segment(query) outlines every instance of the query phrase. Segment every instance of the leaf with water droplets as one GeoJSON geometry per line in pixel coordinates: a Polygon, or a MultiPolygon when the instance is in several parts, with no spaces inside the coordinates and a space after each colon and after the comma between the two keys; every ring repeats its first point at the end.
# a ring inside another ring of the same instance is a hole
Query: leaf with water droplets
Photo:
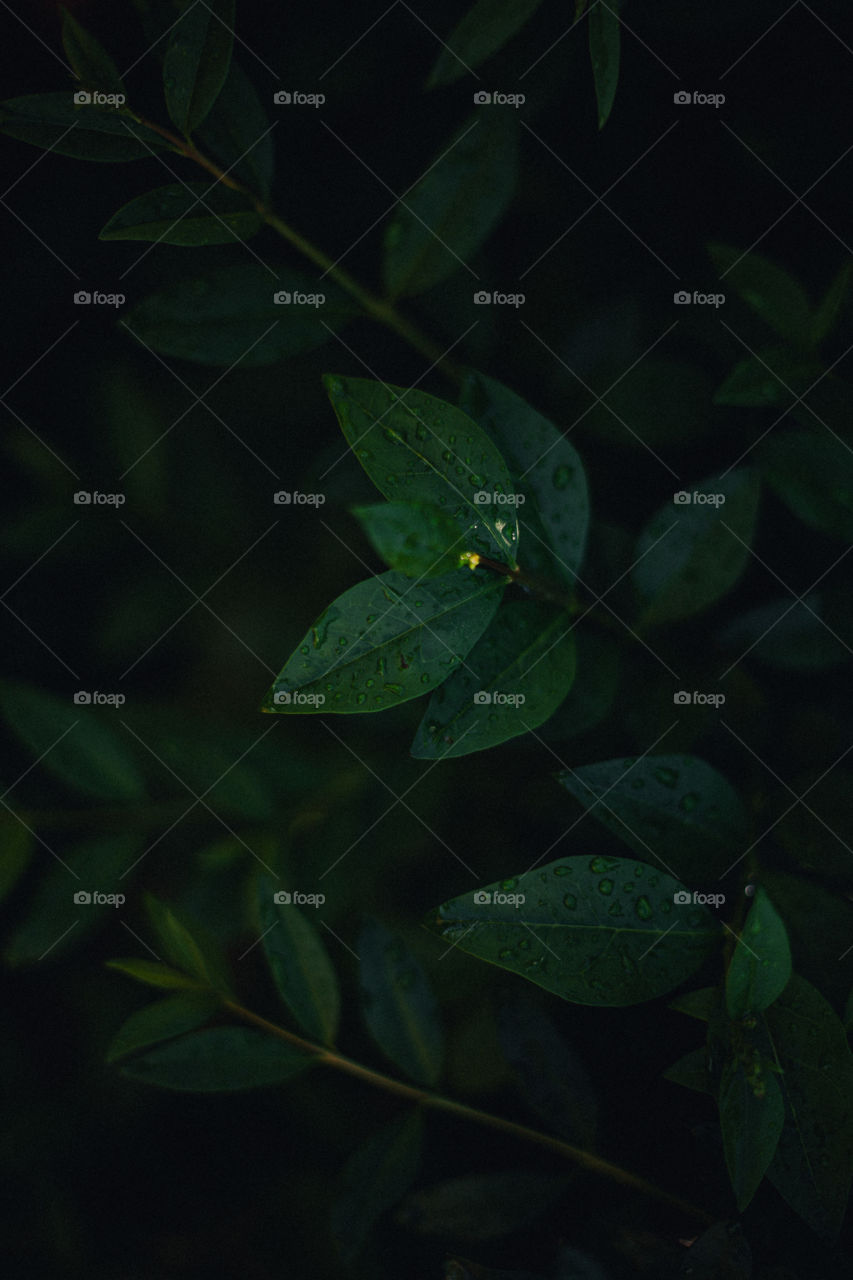
{"type": "Polygon", "coordinates": [[[785,1106],[776,1075],[772,1072],[762,1072],[759,1084],[748,1076],[744,1062],[732,1059],[723,1067],[719,1091],[719,1108],[725,1157],[739,1212],[743,1212],[753,1197],[775,1154],[785,1120],[785,1106]]]}
{"type": "Polygon", "coordinates": [[[726,1002],[730,1018],[741,1018],[769,1007],[785,988],[792,974],[791,952],[785,925],[764,889],[760,885],[757,890],[733,954],[726,976],[726,1002]]]}
{"type": "Polygon", "coordinates": [[[763,477],[778,496],[801,521],[809,527],[846,542],[853,542],[853,452],[819,426],[815,430],[795,429],[772,434],[757,450],[757,459],[763,477]]]}
{"type": "Polygon", "coordinates": [[[648,755],[636,760],[621,758],[583,766],[558,774],[559,781],[589,812],[642,857],[655,860],[679,878],[706,886],[710,877],[722,874],[745,849],[750,826],[740,798],[727,780],[703,760],[689,755],[648,755]]]}
{"type": "Polygon", "coordinates": [[[426,923],[448,943],[523,977],[571,1002],[591,1005],[622,1006],[654,999],[688,979],[719,945],[719,929],[711,913],[702,906],[679,906],[674,897],[683,890],[678,881],[650,866],[619,858],[570,857],[469,893],[443,904],[426,923]]]}
{"type": "Polygon", "coordinates": [[[599,0],[589,9],[589,46],[598,110],[598,126],[601,130],[609,118],[615,99],[619,77],[621,32],[618,11],[620,0],[599,0]]]}
{"type": "MultiPolygon", "coordinates": [[[[531,538],[524,540],[527,548],[538,542],[546,553],[547,563],[541,567],[573,586],[584,557],[590,518],[589,492],[583,464],[574,448],[552,423],[499,381],[481,374],[470,374],[464,383],[459,405],[496,441],[510,467],[516,491],[526,499],[519,512],[521,527],[530,526],[531,538]]],[[[531,566],[539,573],[539,565],[531,566]]]]}
{"type": "Polygon", "coordinates": [[[405,943],[377,920],[369,919],[360,932],[357,947],[360,962],[359,975],[363,1014],[367,1027],[379,1048],[405,1073],[420,1084],[434,1085],[440,1076],[443,1062],[443,1035],[434,994],[425,973],[405,943]]]}
{"type": "Polygon", "coordinates": [[[783,994],[760,1016],[770,1037],[782,1075],[777,1076],[785,1103],[785,1124],[767,1176],[790,1206],[824,1239],[835,1240],[843,1222],[853,1171],[853,1062],[843,1024],[824,997],[805,979],[794,973],[783,994]]]}
{"type": "Polygon", "coordinates": [[[429,77],[427,88],[449,84],[463,77],[491,57],[522,28],[540,6],[543,0],[476,0],[447,38],[429,77]]]}
{"type": "Polygon", "coordinates": [[[422,759],[447,759],[490,748],[537,728],[555,711],[570,689],[575,676],[575,646],[569,615],[531,600],[515,600],[505,603],[458,669],[433,693],[414,740],[411,754],[422,759]]]}
{"type": "Polygon", "coordinates": [[[436,576],[459,567],[460,555],[465,549],[465,536],[454,519],[435,503],[395,501],[351,508],[374,547],[390,568],[419,579],[436,576]]]}
{"type": "Polygon", "coordinates": [[[502,579],[471,574],[466,568],[417,583],[392,569],[347,590],[323,612],[277,676],[262,705],[262,711],[280,714],[345,714],[381,711],[430,691],[447,678],[473,646],[496,612],[504,586],[502,579]]]}
{"type": "Polygon", "coordinates": [[[748,564],[756,522],[760,486],[756,473],[743,467],[718,477],[712,477],[676,495],[655,514],[637,540],[632,579],[642,606],[638,625],[648,626],[681,620],[703,611],[731,589],[748,564]]]}
{"type": "Polygon", "coordinates": [[[461,409],[427,393],[365,379],[328,375],[323,379],[347,442],[378,489],[389,500],[432,502],[455,519],[467,536],[460,548],[514,563],[518,539],[518,523],[514,489],[505,460],[487,434],[461,409]]]}
{"type": "Polygon", "coordinates": [[[261,226],[260,216],[247,203],[246,197],[222,185],[202,182],[173,184],[153,190],[133,199],[115,213],[98,235],[101,240],[135,240],[194,247],[204,245],[238,242],[250,238],[261,226]]]}
{"type": "Polygon", "coordinates": [[[235,0],[188,0],[179,19],[171,28],[166,46],[163,69],[166,104],[173,123],[186,135],[191,134],[209,113],[221,90],[229,72],[234,35],[235,0]]]}

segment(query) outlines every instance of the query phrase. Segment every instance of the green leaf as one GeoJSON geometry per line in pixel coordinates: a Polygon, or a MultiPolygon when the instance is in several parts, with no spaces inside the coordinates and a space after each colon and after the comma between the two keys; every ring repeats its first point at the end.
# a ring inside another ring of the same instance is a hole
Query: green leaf
{"type": "Polygon", "coordinates": [[[428,88],[452,83],[482,64],[518,33],[538,9],[543,0],[476,0],[448,38],[433,68],[427,83],[428,88]]]}
{"type": "MultiPolygon", "coordinates": [[[[418,1192],[407,1200],[396,1217],[401,1226],[425,1236],[456,1239],[472,1243],[501,1238],[531,1224],[548,1211],[552,1211],[571,1185],[571,1178],[520,1169],[450,1178],[418,1192]]],[[[519,1272],[501,1273],[502,1276],[518,1280],[519,1272]]],[[[572,1274],[590,1276],[589,1270],[572,1274]]],[[[528,1276],[526,1272],[521,1274],[523,1280],[528,1276]]]]}
{"type": "Polygon", "coordinates": [[[150,894],[145,894],[145,903],[150,922],[168,961],[178,969],[213,989],[228,994],[228,981],[223,960],[211,939],[195,923],[191,930],[177,912],[150,894]]]}
{"type": "Polygon", "coordinates": [[[133,834],[105,837],[84,841],[53,856],[43,846],[40,851],[45,865],[23,917],[7,942],[5,953],[7,963],[13,966],[34,963],[43,959],[52,962],[66,955],[105,924],[107,920],[116,918],[124,904],[118,898],[127,896],[130,881],[126,874],[138,858],[142,847],[142,839],[133,834]],[[95,893],[116,901],[99,901],[94,898],[95,893]],[[75,895],[83,893],[89,900],[75,900],[75,895]]]}
{"type": "Polygon", "coordinates": [[[587,481],[582,461],[574,448],[552,423],[502,383],[480,374],[472,374],[465,380],[459,406],[473,418],[496,443],[509,464],[516,493],[526,497],[519,514],[522,528],[530,528],[532,538],[544,537],[555,573],[572,586],[583,561],[590,518],[590,505],[587,481]],[[534,521],[536,516],[541,524],[542,534],[534,521]]]}
{"type": "Polygon", "coordinates": [[[748,654],[776,668],[797,671],[810,671],[826,669],[846,660],[850,651],[845,638],[845,630],[851,638],[849,626],[840,625],[834,616],[826,617],[827,611],[821,594],[813,591],[797,601],[790,595],[781,596],[748,611],[732,622],[720,633],[720,641],[739,656],[748,654]]]}
{"type": "Polygon", "coordinates": [[[785,1104],[776,1076],[773,1072],[762,1073],[760,1091],[756,1093],[741,1062],[731,1059],[723,1068],[719,1094],[719,1107],[725,1157],[739,1212],[743,1212],[752,1199],[775,1154],[785,1121],[785,1104]]]}
{"type": "Polygon", "coordinates": [[[741,801],[731,784],[706,762],[694,756],[677,754],[615,759],[560,772],[559,782],[605,826],[644,858],[653,853],[685,881],[704,884],[729,869],[735,853],[748,842],[749,823],[741,801]]]}
{"type": "Polygon", "coordinates": [[[853,260],[848,258],[844,263],[830,285],[824,297],[812,317],[810,336],[812,343],[817,346],[831,333],[840,314],[846,298],[853,269],[853,260]]]}
{"type": "Polygon", "coordinates": [[[96,38],[83,28],[67,9],[62,9],[62,43],[70,64],[82,87],[110,94],[126,95],[126,89],[114,61],[96,38]]]}
{"type": "Polygon", "coordinates": [[[697,1092],[706,1093],[712,1093],[712,1083],[707,1070],[707,1057],[705,1047],[693,1050],[684,1055],[662,1073],[664,1078],[672,1082],[697,1092]]]}
{"type": "Polygon", "coordinates": [[[620,649],[615,637],[604,635],[582,625],[575,630],[576,666],[577,675],[568,696],[543,728],[541,735],[546,742],[558,741],[588,732],[606,719],[614,705],[619,685],[620,663],[620,649]]]}
{"type": "MultiPolygon", "coordinates": [[[[199,982],[183,973],[169,967],[160,962],[134,958],[123,958],[106,961],[106,966],[147,985],[165,989],[191,989],[200,987],[199,982]]],[[[206,989],[208,983],[202,981],[201,985],[206,989]]]]}
{"type": "Polygon", "coordinates": [[[151,241],[184,246],[196,246],[225,243],[249,239],[261,226],[260,216],[246,203],[245,197],[221,185],[201,182],[188,184],[179,183],[162,187],[135,198],[118,210],[100,232],[99,238],[104,241],[123,240],[151,241]]]}
{"type": "Polygon", "coordinates": [[[761,408],[789,403],[793,394],[804,393],[822,373],[822,364],[814,357],[798,355],[787,348],[775,347],[764,349],[755,357],[751,356],[737,364],[714,395],[714,404],[761,408]],[[774,377],[774,371],[778,371],[779,377],[774,377]]]}
{"type": "Polygon", "coordinates": [[[345,1164],[341,1177],[341,1184],[332,1206],[330,1226],[333,1240],[342,1261],[348,1265],[357,1257],[380,1218],[400,1200],[415,1180],[420,1167],[423,1136],[423,1117],[420,1111],[412,1111],[383,1126],[355,1150],[345,1164]]]}
{"type": "Polygon", "coordinates": [[[251,261],[212,270],[203,275],[179,281],[143,299],[130,313],[126,328],[143,343],[161,353],[205,365],[230,366],[239,362],[242,369],[272,364],[321,345],[355,313],[355,309],[337,287],[326,281],[318,291],[316,281],[294,269],[278,267],[274,277],[262,264],[251,261]],[[317,305],[292,302],[296,295],[326,299],[317,305]],[[276,304],[273,298],[290,294],[291,303],[276,304]]]}
{"type": "Polygon", "coordinates": [[[242,182],[256,195],[265,199],[269,196],[275,170],[275,157],[269,118],[251,81],[238,63],[232,58],[228,75],[214,104],[195,137],[201,152],[214,155],[228,171],[230,176],[242,182]]]}
{"type": "Polygon", "coordinates": [[[280,1040],[248,1028],[236,1027],[218,1027],[197,1032],[169,1042],[132,1061],[122,1068],[122,1075],[139,1082],[183,1092],[214,1092],[233,1091],[284,1083],[311,1064],[311,1056],[280,1040]]]}
{"type": "Polygon", "coordinates": [[[716,987],[707,987],[684,993],[671,1001],[669,1007],[675,1010],[702,1021],[709,1022],[719,1008],[720,1000],[720,989],[716,987]]]}
{"type": "Polygon", "coordinates": [[[759,448],[757,456],[762,475],[779,497],[802,522],[814,529],[847,542],[853,541],[853,453],[847,445],[822,429],[816,431],[792,430],[772,434],[759,448]]]}
{"type": "Polygon", "coordinates": [[[166,102],[171,120],[188,137],[206,117],[220,93],[229,71],[232,51],[235,4],[233,0],[186,0],[183,14],[171,30],[166,48],[163,69],[166,102]]]}
{"type": "Polygon", "coordinates": [[[110,1063],[148,1046],[162,1042],[196,1029],[209,1019],[220,1006],[218,999],[209,992],[186,992],[160,1000],[141,1009],[129,1017],[119,1030],[108,1048],[106,1062],[110,1063]]]}
{"type": "Polygon", "coordinates": [[[645,528],[637,542],[632,579],[644,608],[637,625],[648,626],[681,620],[705,610],[730,590],[743,572],[750,558],[750,547],[755,529],[759,492],[758,477],[746,468],[729,472],[725,477],[711,478],[675,496],[676,500],[663,506],[645,528]],[[701,501],[701,494],[714,500],[701,501]]]}
{"type": "Polygon", "coordinates": [[[10,812],[3,810],[0,814],[0,904],[6,899],[15,887],[31,861],[35,847],[34,838],[29,829],[14,817],[10,812]]]}
{"type": "Polygon", "coordinates": [[[389,567],[410,577],[423,578],[437,576],[460,566],[460,553],[465,550],[465,536],[454,519],[434,503],[396,501],[350,508],[364,529],[373,546],[389,567]]]}
{"type": "Polygon", "coordinates": [[[258,883],[258,906],[264,949],[278,992],[300,1026],[311,1039],[327,1045],[333,1044],[337,1032],[340,1014],[340,994],[336,974],[317,929],[295,905],[275,902],[273,880],[262,876],[258,883]]]}
{"type": "Polygon", "coordinates": [[[853,1029],[853,990],[852,988],[845,1007],[844,1020],[844,1026],[849,1034],[853,1029]]]}
{"type": "Polygon", "coordinates": [[[469,539],[464,548],[511,561],[519,538],[514,490],[504,458],[486,434],[460,409],[426,393],[369,380],[326,375],[324,383],[346,439],[372,481],[387,499],[435,503],[457,520],[469,539]]]}
{"type": "Polygon", "coordinates": [[[376,1044],[393,1063],[419,1084],[433,1086],[441,1074],[443,1059],[443,1036],[435,998],[425,973],[404,942],[376,920],[369,918],[360,932],[357,950],[360,958],[359,979],[364,1020],[376,1044]]]}
{"type": "Polygon", "coordinates": [[[478,110],[448,144],[418,182],[399,203],[386,232],[383,272],[385,287],[391,298],[416,295],[443,282],[461,267],[467,267],[473,291],[478,279],[468,261],[479,249],[502,218],[511,200],[516,183],[518,126],[513,109],[490,106],[478,110]]]}
{"type": "Polygon", "coordinates": [[[724,286],[730,287],[780,335],[799,346],[809,346],[811,338],[811,306],[807,296],[801,287],[785,270],[758,253],[750,252],[745,255],[740,250],[718,243],[709,245],[709,253],[724,286]]]}
{"type": "Polygon", "coordinates": [[[0,689],[0,705],[5,721],[32,754],[33,761],[73,789],[94,797],[127,802],[141,799],[145,793],[143,781],[120,727],[108,728],[104,717],[90,708],[57,698],[38,689],[16,684],[4,684],[0,689]]]}
{"type": "Polygon", "coordinates": [[[682,983],[698,969],[719,944],[719,929],[710,912],[702,906],[677,907],[673,896],[682,889],[678,881],[648,865],[618,858],[574,857],[558,861],[464,895],[442,905],[427,926],[460,949],[517,974],[573,1003],[601,1006],[622,1006],[654,999],[682,983]]]}
{"type": "Polygon", "coordinates": [[[494,616],[503,588],[503,580],[464,569],[416,584],[393,569],[350,588],[323,612],[280,672],[262,704],[262,711],[280,714],[347,714],[380,711],[424,694],[441,683],[464,658],[494,616]]]}
{"type": "Polygon", "coordinates": [[[726,1002],[730,1018],[741,1018],[769,1007],[785,989],[792,972],[791,951],[784,923],[763,888],[758,887],[726,975],[726,1002]]]}
{"type": "MultiPolygon", "coordinates": [[[[848,964],[839,963],[839,957],[846,954],[853,938],[853,906],[844,893],[826,887],[807,876],[786,873],[768,868],[762,870],[761,881],[784,920],[790,942],[795,972],[815,984],[836,1009],[843,1009],[849,988],[848,964]]],[[[817,824],[821,840],[816,850],[817,862],[816,873],[824,876],[834,849],[841,848],[824,826],[817,824]]],[[[826,820],[824,805],[814,811],[826,820]]],[[[838,830],[835,819],[831,811],[827,815],[838,830]]],[[[847,835],[847,829],[842,827],[841,834],[847,835]]]]}
{"type": "Polygon", "coordinates": [[[433,693],[412,745],[412,756],[423,759],[445,759],[487,749],[538,727],[553,714],[570,689],[575,676],[575,644],[569,615],[531,600],[515,600],[505,604],[466,657],[464,663],[433,693]]]}
{"type": "Polygon", "coordinates": [[[618,12],[618,0],[595,0],[589,11],[589,46],[598,110],[598,126],[601,130],[609,118],[615,98],[619,79],[621,28],[618,12]]]}
{"type": "Polygon", "coordinates": [[[101,162],[127,161],[150,157],[153,150],[173,149],[160,135],[142,125],[138,125],[126,112],[113,106],[100,106],[93,103],[75,104],[73,90],[63,92],[23,96],[0,103],[0,132],[60,155],[101,162]]]}
{"type": "Polygon", "coordinates": [[[853,1062],[842,1022],[822,995],[804,979],[795,973],[780,998],[762,1015],[783,1073],[778,1078],[785,1102],[785,1123],[768,1176],[785,1200],[821,1237],[832,1240],[837,1236],[843,1222],[853,1171],[853,1062]]]}

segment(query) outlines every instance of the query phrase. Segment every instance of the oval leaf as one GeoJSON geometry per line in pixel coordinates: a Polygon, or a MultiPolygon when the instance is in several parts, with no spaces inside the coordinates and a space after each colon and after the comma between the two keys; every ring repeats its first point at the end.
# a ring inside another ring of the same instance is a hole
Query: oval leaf
{"type": "Polygon", "coordinates": [[[486,749],[537,728],[555,711],[570,690],[575,674],[575,644],[569,616],[530,600],[515,600],[505,604],[467,656],[464,663],[433,694],[410,750],[417,759],[444,759],[486,749]]]}
{"type": "Polygon", "coordinates": [[[94,103],[75,103],[73,90],[63,92],[19,97],[0,103],[0,132],[44,149],[75,158],[104,162],[127,161],[150,157],[153,150],[173,149],[160,135],[142,125],[138,125],[127,113],[112,106],[101,106],[94,103]]]}
{"type": "Polygon", "coordinates": [[[100,240],[126,240],[151,241],[184,246],[196,246],[225,243],[248,239],[261,227],[261,220],[257,213],[247,205],[245,197],[219,184],[196,183],[188,184],[179,183],[160,188],[134,199],[117,211],[100,232],[100,240]]]}
{"type": "Polygon", "coordinates": [[[748,842],[749,823],[740,798],[727,780],[703,760],[689,755],[658,755],[638,759],[624,758],[587,765],[558,774],[559,781],[590,813],[642,857],[652,853],[683,880],[703,883],[724,873],[748,842]]]}
{"type": "Polygon", "coordinates": [[[784,923],[763,888],[758,887],[726,975],[726,1005],[731,1018],[741,1018],[767,1008],[779,997],[790,979],[792,971],[791,951],[784,923]]]}
{"type": "Polygon", "coordinates": [[[522,28],[540,6],[543,0],[476,0],[448,38],[431,72],[427,86],[429,88],[454,82],[492,56],[522,28]]]}
{"type": "Polygon", "coordinates": [[[213,1092],[234,1091],[284,1083],[311,1064],[311,1056],[282,1041],[248,1028],[236,1027],[217,1027],[181,1037],[136,1058],[122,1068],[122,1075],[139,1082],[183,1092],[213,1092]]]}
{"type": "Polygon", "coordinates": [[[743,1212],[752,1199],[776,1152],[785,1119],[785,1108],[781,1090],[774,1072],[763,1072],[761,1089],[757,1094],[748,1078],[743,1065],[737,1061],[730,1061],[723,1067],[719,1095],[719,1107],[725,1157],[739,1212],[743,1212]]]}
{"type": "Polygon", "coordinates": [[[727,476],[706,480],[692,490],[680,492],[654,516],[638,540],[632,579],[644,606],[638,625],[657,625],[689,617],[704,610],[731,589],[748,563],[757,514],[759,483],[754,473],[746,469],[731,471],[727,476]]]}
{"type": "Polygon", "coordinates": [[[110,1063],[148,1046],[162,1042],[196,1029],[209,1019],[220,1007],[218,999],[209,992],[184,992],[156,1002],[137,1011],[123,1024],[108,1048],[106,1061],[110,1063]]]}
{"type": "Polygon", "coordinates": [[[228,992],[228,983],[224,960],[211,938],[195,922],[191,929],[176,911],[150,894],[145,894],[145,904],[149,919],[166,957],[175,967],[201,983],[224,993],[228,992]]]}
{"type": "Polygon", "coordinates": [[[503,580],[459,570],[418,584],[391,570],[347,590],[320,616],[277,677],[262,706],[262,711],[283,714],[348,714],[380,711],[421,695],[440,684],[464,658],[494,616],[503,588],[503,580]]]}
{"type": "Polygon", "coordinates": [[[294,904],[276,902],[273,881],[263,876],[258,884],[258,903],[264,950],[279,993],[302,1029],[314,1040],[331,1046],[337,1033],[340,1011],[340,994],[336,974],[317,930],[294,904]]]}
{"type": "Polygon", "coordinates": [[[480,110],[469,120],[412,189],[400,200],[386,233],[383,273],[386,290],[391,298],[414,295],[436,286],[461,268],[467,268],[474,291],[478,278],[468,263],[501,219],[512,198],[516,182],[518,129],[514,111],[490,106],[480,110]]]}
{"type": "Polygon", "coordinates": [[[411,577],[419,578],[437,576],[460,566],[460,554],[465,548],[465,536],[454,519],[434,503],[396,501],[352,508],[353,513],[360,522],[373,546],[389,567],[411,577]]]}
{"type": "Polygon", "coordinates": [[[256,195],[268,198],[276,168],[271,125],[266,112],[251,81],[238,63],[232,59],[229,72],[214,104],[198,132],[196,140],[202,152],[214,155],[232,177],[242,182],[256,195]]]}
{"type": "Polygon", "coordinates": [[[734,289],[742,299],[782,336],[799,345],[806,346],[810,344],[812,323],[810,302],[800,285],[783,269],[760,254],[751,251],[746,254],[732,247],[717,243],[709,245],[710,256],[724,284],[734,289]]]}
{"type": "Polygon", "coordinates": [[[420,1084],[434,1085],[441,1074],[443,1058],[443,1037],[434,995],[424,972],[402,940],[376,920],[368,920],[359,935],[358,952],[360,960],[359,977],[365,1023],[379,1048],[405,1073],[420,1084]]]}
{"type": "Polygon", "coordinates": [[[206,117],[217,98],[228,74],[232,51],[235,2],[230,0],[186,0],[184,12],[172,28],[166,48],[163,69],[166,103],[171,119],[184,134],[190,135],[206,117]]]}
{"type": "Polygon", "coordinates": [[[701,906],[678,906],[673,899],[682,890],[679,882],[647,865],[623,859],[574,857],[562,860],[462,896],[442,905],[427,926],[462,950],[519,975],[571,1002],[599,1006],[622,1006],[654,999],[680,984],[700,967],[718,944],[719,930],[709,911],[701,906]]]}
{"type": "Polygon", "coordinates": [[[459,549],[512,558],[518,541],[518,525],[514,491],[507,464],[495,445],[468,415],[439,398],[421,392],[366,379],[326,376],[324,383],[346,439],[372,481],[388,500],[432,502],[456,519],[470,540],[459,549]]]}
{"type": "Polygon", "coordinates": [[[110,94],[125,94],[126,90],[115,63],[97,39],[82,27],[67,9],[63,9],[62,24],[62,41],[65,52],[77,78],[84,87],[110,94]]]}
{"type": "Polygon", "coordinates": [[[820,431],[794,430],[772,435],[758,450],[758,460],[762,475],[780,498],[801,521],[812,528],[847,542],[853,541],[853,453],[848,446],[821,429],[820,431]]]}
{"type": "Polygon", "coordinates": [[[589,46],[598,111],[598,126],[601,130],[609,118],[615,98],[619,79],[621,32],[621,26],[618,14],[619,0],[595,0],[589,11],[589,46]]]}
{"type": "Polygon", "coordinates": [[[423,1118],[421,1112],[414,1111],[383,1126],[352,1153],[343,1169],[340,1188],[332,1206],[331,1219],[332,1236],[341,1259],[348,1265],[356,1258],[379,1219],[403,1197],[416,1178],[420,1167],[423,1136],[423,1118]]]}
{"type": "Polygon", "coordinates": [[[202,986],[207,987],[206,983],[201,984],[187,975],[160,962],[134,958],[123,958],[106,962],[107,967],[113,969],[147,985],[165,989],[190,989],[202,986]]]}

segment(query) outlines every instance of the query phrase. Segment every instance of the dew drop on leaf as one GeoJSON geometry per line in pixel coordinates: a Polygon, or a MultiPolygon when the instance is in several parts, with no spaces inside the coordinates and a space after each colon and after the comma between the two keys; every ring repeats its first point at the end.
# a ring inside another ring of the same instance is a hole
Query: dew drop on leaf
{"type": "Polygon", "coordinates": [[[663,785],[674,788],[678,780],[678,774],[676,770],[668,767],[660,767],[654,770],[655,778],[663,785]]]}
{"type": "Polygon", "coordinates": [[[606,895],[610,895],[613,891],[614,883],[612,879],[606,878],[600,881],[598,885],[599,892],[606,895]]]}
{"type": "Polygon", "coordinates": [[[635,907],[636,913],[640,919],[647,920],[651,918],[653,914],[653,910],[647,898],[641,897],[636,900],[635,907]]]}
{"type": "Polygon", "coordinates": [[[574,910],[577,906],[577,899],[575,895],[568,893],[563,896],[563,904],[567,909],[574,910]]]}
{"type": "Polygon", "coordinates": [[[562,490],[566,488],[571,482],[574,473],[574,469],[567,465],[561,465],[556,468],[552,474],[552,482],[555,488],[562,490]]]}

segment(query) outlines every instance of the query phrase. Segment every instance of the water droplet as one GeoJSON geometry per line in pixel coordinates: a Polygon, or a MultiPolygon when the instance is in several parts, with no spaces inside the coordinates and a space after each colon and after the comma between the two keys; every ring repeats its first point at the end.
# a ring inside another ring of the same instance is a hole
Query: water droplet
{"type": "Polygon", "coordinates": [[[560,877],[571,874],[571,868],[562,864],[554,868],[553,874],[560,877]]]}
{"type": "Polygon", "coordinates": [[[377,615],[375,614],[367,614],[366,617],[366,621],[370,624],[376,621],[377,615]]]}
{"type": "Polygon", "coordinates": [[[577,905],[577,899],[575,895],[568,893],[563,896],[563,905],[570,910],[576,909],[577,905]]]}
{"type": "Polygon", "coordinates": [[[598,885],[599,892],[603,894],[608,895],[612,893],[614,885],[613,879],[605,878],[600,881],[598,885]]]}
{"type": "Polygon", "coordinates": [[[415,432],[416,438],[422,441],[426,439],[428,434],[427,429],[423,423],[419,422],[416,427],[415,432]]]}
{"type": "Polygon", "coordinates": [[[309,655],[310,650],[308,645],[301,645],[300,648],[300,652],[304,655],[309,655]]]}
{"type": "Polygon", "coordinates": [[[520,949],[525,951],[530,949],[530,944],[529,940],[525,938],[520,941],[519,945],[520,949]]]}
{"type": "Polygon", "coordinates": [[[661,784],[671,788],[676,786],[678,779],[678,774],[676,770],[668,767],[659,767],[654,770],[654,776],[661,784]]]}
{"type": "Polygon", "coordinates": [[[574,474],[574,468],[564,464],[556,467],[552,474],[552,482],[555,488],[559,490],[564,490],[570,484],[574,474]]]}
{"type": "Polygon", "coordinates": [[[625,882],[622,887],[624,892],[628,893],[632,893],[635,887],[633,882],[625,882]]]}
{"type": "Polygon", "coordinates": [[[441,455],[442,460],[447,463],[453,462],[453,456],[452,452],[448,450],[444,450],[441,455]]]}
{"type": "Polygon", "coordinates": [[[430,681],[430,676],[427,674],[423,674],[420,678],[421,684],[428,684],[430,681]]]}
{"type": "Polygon", "coordinates": [[[359,693],[356,698],[357,704],[362,705],[366,700],[367,695],[363,693],[359,693]]]}
{"type": "Polygon", "coordinates": [[[624,915],[624,908],[622,902],[616,898],[611,904],[608,909],[608,915],[615,917],[619,917],[624,915]]]}
{"type": "Polygon", "coordinates": [[[636,864],[634,868],[634,872],[635,876],[640,877],[644,876],[645,868],[644,864],[636,864]]]}
{"type": "Polygon", "coordinates": [[[514,877],[501,881],[501,889],[508,892],[516,888],[518,884],[518,878],[514,877]]]}
{"type": "Polygon", "coordinates": [[[596,856],[589,862],[589,868],[593,873],[597,874],[614,869],[619,865],[618,860],[596,856]]]}
{"type": "Polygon", "coordinates": [[[365,686],[368,688],[372,688],[375,682],[373,678],[368,678],[365,682],[365,686]]]}
{"type": "Polygon", "coordinates": [[[384,692],[399,696],[403,690],[401,684],[391,683],[386,683],[384,686],[384,692]]]}
{"type": "Polygon", "coordinates": [[[499,959],[506,960],[510,959],[512,956],[512,952],[510,948],[505,948],[498,952],[499,959]]]}
{"type": "Polygon", "coordinates": [[[636,900],[635,907],[636,913],[640,919],[647,920],[651,918],[653,914],[653,910],[647,898],[641,897],[636,900]]]}
{"type": "Polygon", "coordinates": [[[690,792],[682,796],[679,803],[681,809],[686,812],[692,812],[697,806],[699,797],[694,793],[690,792]]]}

